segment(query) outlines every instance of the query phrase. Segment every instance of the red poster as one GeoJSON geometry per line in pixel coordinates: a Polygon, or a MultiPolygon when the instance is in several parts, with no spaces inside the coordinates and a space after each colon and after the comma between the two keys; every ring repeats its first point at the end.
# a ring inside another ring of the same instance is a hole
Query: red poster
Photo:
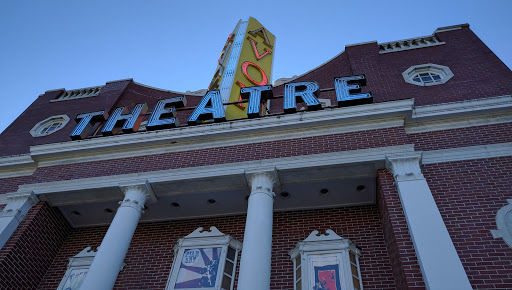
{"type": "Polygon", "coordinates": [[[320,271],[318,272],[319,280],[322,285],[325,288],[323,289],[334,290],[338,290],[338,288],[336,286],[335,271],[333,270],[328,270],[326,271],[320,271]]]}

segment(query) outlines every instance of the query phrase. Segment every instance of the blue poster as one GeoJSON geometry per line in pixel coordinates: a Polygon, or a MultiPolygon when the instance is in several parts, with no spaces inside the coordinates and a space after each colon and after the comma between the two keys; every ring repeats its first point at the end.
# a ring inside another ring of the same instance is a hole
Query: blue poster
{"type": "Polygon", "coordinates": [[[190,288],[197,289],[215,287],[221,252],[221,248],[202,248],[200,249],[188,249],[184,252],[175,286],[175,289],[190,288]]]}

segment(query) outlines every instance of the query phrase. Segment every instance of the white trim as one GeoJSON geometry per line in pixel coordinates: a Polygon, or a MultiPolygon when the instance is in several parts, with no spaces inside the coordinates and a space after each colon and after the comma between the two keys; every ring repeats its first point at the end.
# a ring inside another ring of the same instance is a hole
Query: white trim
{"type": "Polygon", "coordinates": [[[350,47],[364,45],[374,43],[378,44],[378,41],[376,40],[371,40],[373,41],[369,41],[357,43],[345,45],[345,48],[350,47]]]}
{"type": "Polygon", "coordinates": [[[257,143],[272,140],[294,139],[299,137],[351,132],[402,126],[404,115],[409,117],[412,111],[413,99],[402,100],[342,108],[328,108],[324,110],[312,112],[302,112],[294,114],[274,116],[258,119],[247,119],[222,123],[207,124],[199,126],[181,127],[169,130],[153,131],[67,142],[31,146],[31,156],[42,166],[77,163],[88,161],[119,158],[121,152],[129,156],[149,155],[167,152],[176,152],[180,150],[187,150],[208,148],[239,144],[257,143]]]}
{"type": "Polygon", "coordinates": [[[462,118],[425,121],[423,122],[406,123],[405,130],[407,134],[412,134],[438,131],[472,127],[499,124],[508,123],[512,123],[512,115],[509,111],[504,113],[471,117],[472,116],[466,116],[462,118]]]}
{"type": "Polygon", "coordinates": [[[302,112],[290,115],[272,116],[260,119],[247,119],[230,122],[139,133],[32,146],[30,154],[0,157],[0,178],[32,175],[37,166],[41,167],[113,159],[118,158],[121,153],[125,156],[140,156],[244,144],[326,135],[403,126],[405,116],[405,129],[407,134],[511,122],[512,96],[506,95],[482,99],[470,100],[432,105],[413,107],[413,99],[403,100],[343,108],[331,108],[314,112],[302,112]]]}
{"type": "Polygon", "coordinates": [[[430,189],[420,169],[420,162],[421,152],[403,154],[390,154],[387,160],[387,167],[394,175],[395,183],[409,231],[424,281],[427,289],[445,289],[447,284],[450,289],[472,289],[464,269],[430,189]]]}
{"type": "Polygon", "coordinates": [[[444,84],[454,76],[453,72],[446,66],[429,63],[423,64],[412,66],[403,72],[402,75],[406,83],[424,87],[444,84]],[[426,83],[422,81],[418,82],[414,81],[413,78],[417,73],[434,73],[440,76],[440,81],[436,82],[432,82],[426,83]]]}
{"type": "Polygon", "coordinates": [[[449,31],[458,30],[462,29],[463,25],[465,27],[469,27],[469,24],[466,23],[466,24],[455,25],[451,26],[437,28],[434,32],[434,34],[437,33],[441,32],[445,32],[449,31]]]}
{"type": "Polygon", "coordinates": [[[67,115],[56,115],[47,118],[35,124],[31,130],[28,132],[34,137],[42,137],[50,135],[62,129],[66,126],[70,119],[67,115]],[[42,127],[47,125],[47,123],[51,123],[52,121],[56,121],[61,118],[62,124],[51,132],[43,133],[40,132],[40,131],[42,127]]]}
{"type": "Polygon", "coordinates": [[[423,151],[423,164],[429,164],[449,162],[458,161],[480,159],[512,156],[512,142],[507,143],[503,143],[482,145],[462,147],[429,151],[423,151]]]}
{"type": "Polygon", "coordinates": [[[0,251],[5,244],[13,234],[28,212],[39,200],[37,196],[31,191],[26,192],[22,191],[20,191],[13,193],[7,193],[5,196],[7,200],[7,204],[0,212],[0,251]]]}
{"type": "Polygon", "coordinates": [[[36,164],[29,153],[20,155],[0,157],[0,178],[6,178],[31,175],[37,168],[36,164]]]}
{"type": "Polygon", "coordinates": [[[429,105],[415,107],[412,114],[412,118],[419,120],[437,119],[442,116],[458,114],[464,114],[478,112],[486,110],[495,110],[506,109],[510,110],[512,107],[512,95],[502,95],[504,96],[499,96],[480,99],[466,100],[461,101],[429,105]]]}
{"type": "MultiPolygon", "coordinates": [[[[19,191],[33,191],[38,195],[98,188],[117,187],[124,182],[148,182],[153,183],[225,176],[238,174],[244,175],[246,171],[255,170],[267,166],[274,166],[278,171],[283,170],[347,164],[371,162],[375,163],[375,168],[384,168],[384,162],[387,154],[406,152],[414,152],[412,143],[404,145],[329,153],[261,160],[224,164],[222,172],[218,170],[218,165],[195,167],[117,175],[115,179],[110,176],[86,178],[80,179],[20,185],[19,191]]],[[[457,161],[512,156],[512,143],[493,144],[429,151],[423,151],[422,164],[430,164],[457,161]]]]}
{"type": "Polygon", "coordinates": [[[407,121],[405,125],[405,129],[407,134],[435,131],[468,127],[512,122],[512,95],[504,95],[480,99],[469,100],[414,107],[412,114],[412,119],[407,121]]]}
{"type": "MultiPolygon", "coordinates": [[[[219,257],[219,263],[217,273],[215,280],[215,286],[203,289],[220,289],[223,280],[225,275],[225,266],[227,258],[228,248],[230,247],[235,250],[235,258],[233,262],[233,272],[230,273],[231,285],[230,289],[233,289],[235,275],[239,253],[243,244],[229,235],[221,233],[216,227],[212,226],[209,231],[199,227],[190,234],[184,237],[179,239],[174,248],[175,255],[165,289],[173,290],[175,286],[185,250],[189,250],[207,248],[221,248],[221,253],[219,257]]],[[[182,290],[194,290],[188,288],[182,290]]]]}
{"type": "MultiPolygon", "coordinates": [[[[192,92],[192,91],[183,92],[168,90],[155,87],[151,86],[136,82],[133,82],[133,84],[147,88],[154,89],[152,90],[157,90],[163,92],[177,94],[181,95],[194,96],[201,97],[203,96],[202,92],[198,93],[196,93],[197,91],[192,92]]],[[[203,90],[198,90],[201,91],[203,90]]]]}
{"type": "MultiPolygon", "coordinates": [[[[97,252],[90,247],[86,247],[86,248],[76,255],[70,258],[69,257],[69,262],[67,266],[67,270],[60,283],[57,290],[62,290],[66,284],[67,281],[70,277],[74,269],[75,270],[88,270],[97,252]]],[[[84,278],[81,279],[82,283],[84,278]]],[[[78,286],[82,284],[77,285],[73,286],[78,286]]]]}
{"type": "Polygon", "coordinates": [[[512,199],[508,199],[507,201],[509,204],[503,207],[497,212],[496,217],[497,230],[491,230],[491,233],[494,238],[502,238],[507,245],[512,249],[512,219],[507,217],[512,215],[512,199]]]}
{"type": "Polygon", "coordinates": [[[227,164],[223,164],[223,170],[219,171],[219,164],[215,165],[145,172],[117,175],[115,179],[110,176],[96,177],[79,179],[20,185],[20,191],[34,190],[37,195],[96,188],[117,187],[124,182],[137,182],[144,183],[146,180],[151,183],[186,180],[200,178],[205,178],[226,176],[238,174],[245,175],[245,171],[257,170],[263,167],[274,167],[278,170],[283,170],[345,164],[371,162],[381,162],[379,167],[383,168],[386,154],[402,152],[410,152],[414,151],[412,144],[367,149],[363,149],[330,153],[319,154],[250,161],[239,162],[227,164]]]}
{"type": "MultiPolygon", "coordinates": [[[[314,267],[315,261],[318,262],[324,259],[334,259],[337,263],[332,261],[338,265],[339,279],[341,289],[354,289],[352,275],[349,251],[356,257],[356,266],[358,269],[358,280],[361,284],[361,277],[358,260],[361,253],[354,242],[348,239],[339,236],[331,230],[327,228],[326,234],[317,236],[319,232],[315,230],[304,240],[297,243],[295,247],[288,252],[293,264],[294,273],[293,282],[295,290],[303,290],[312,289],[315,284],[314,267]],[[296,289],[296,284],[299,280],[296,276],[296,270],[298,267],[296,262],[298,255],[300,258],[302,289],[296,289]]],[[[358,289],[362,289],[361,285],[358,289]]]]}

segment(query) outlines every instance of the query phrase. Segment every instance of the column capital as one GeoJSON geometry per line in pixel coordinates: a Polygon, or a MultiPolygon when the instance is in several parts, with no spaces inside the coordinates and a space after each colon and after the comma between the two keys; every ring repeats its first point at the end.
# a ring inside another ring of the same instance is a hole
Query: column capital
{"type": "Polygon", "coordinates": [[[142,193],[147,196],[146,197],[147,201],[151,203],[155,203],[157,200],[156,196],[153,191],[150,182],[146,180],[142,182],[141,181],[133,182],[119,183],[119,187],[125,196],[126,196],[128,192],[133,191],[137,191],[142,193]]]}
{"type": "Polygon", "coordinates": [[[251,170],[246,170],[245,173],[246,179],[248,184],[251,189],[251,195],[255,193],[265,193],[273,198],[275,195],[273,191],[273,186],[280,187],[279,179],[277,171],[275,167],[269,168],[262,168],[251,170]]]}
{"type": "Polygon", "coordinates": [[[405,181],[412,180],[425,179],[421,171],[420,166],[422,155],[422,151],[419,152],[410,152],[398,153],[386,154],[386,167],[393,175],[396,181],[405,181]]]}
{"type": "Polygon", "coordinates": [[[15,217],[21,221],[30,208],[39,202],[39,199],[33,191],[26,192],[15,192],[6,194],[7,200],[8,202],[4,209],[0,211],[0,217],[15,217]]]}
{"type": "Polygon", "coordinates": [[[131,207],[144,214],[143,207],[147,200],[151,203],[155,203],[157,199],[151,187],[150,183],[146,180],[145,182],[137,182],[123,183],[118,186],[126,197],[120,203],[119,201],[120,207],[131,207]]]}

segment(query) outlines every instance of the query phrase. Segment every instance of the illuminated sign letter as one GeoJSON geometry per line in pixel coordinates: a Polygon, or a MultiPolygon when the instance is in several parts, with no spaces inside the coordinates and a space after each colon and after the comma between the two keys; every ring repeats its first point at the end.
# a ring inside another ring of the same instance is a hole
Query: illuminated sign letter
{"type": "Polygon", "coordinates": [[[239,86],[243,87],[244,84],[248,86],[262,86],[271,84],[273,57],[273,46],[275,43],[275,36],[260,23],[255,19],[251,17],[247,20],[240,20],[226,42],[219,57],[218,64],[208,90],[219,90],[221,94],[223,103],[231,103],[225,106],[225,115],[227,120],[243,118],[247,118],[247,105],[240,103],[240,93],[239,86]]]}
{"type": "Polygon", "coordinates": [[[179,126],[179,122],[176,116],[176,111],[175,107],[182,107],[186,106],[186,97],[182,96],[162,100],[158,101],[154,108],[148,121],[146,127],[148,131],[163,129],[174,128],[179,126]]]}
{"type": "Polygon", "coordinates": [[[366,86],[366,79],[364,75],[357,75],[353,76],[335,78],[335,87],[337,98],[338,103],[338,107],[362,104],[372,103],[373,99],[371,93],[361,93],[361,86],[366,86]]]}
{"type": "Polygon", "coordinates": [[[250,82],[256,85],[263,86],[267,84],[268,83],[268,79],[264,71],[257,65],[251,62],[247,61],[242,64],[241,68],[244,75],[250,82]],[[250,66],[251,66],[257,69],[260,73],[262,77],[262,79],[259,83],[255,80],[250,76],[249,77],[248,68],[250,66]]]}
{"type": "Polygon", "coordinates": [[[264,48],[264,53],[262,54],[260,54],[257,48],[257,42],[253,39],[249,37],[247,39],[250,41],[252,48],[256,58],[258,61],[265,56],[272,53],[272,51],[271,51],[266,48],[264,48]]]}
{"type": "Polygon", "coordinates": [[[317,99],[319,88],[319,84],[316,82],[298,82],[294,83],[285,84],[284,89],[283,104],[283,108],[285,113],[296,113],[296,102],[302,100],[306,105],[308,111],[312,111],[322,109],[321,104],[317,99]]]}
{"type": "Polygon", "coordinates": [[[124,133],[131,133],[137,131],[143,119],[143,115],[147,112],[148,108],[146,103],[139,103],[141,104],[136,104],[131,113],[127,114],[128,110],[124,107],[120,107],[115,109],[104,126],[101,132],[104,136],[112,136],[118,132],[120,126],[124,133]]]}
{"type": "Polygon", "coordinates": [[[81,140],[87,137],[93,127],[95,123],[105,121],[108,115],[103,111],[97,111],[99,112],[86,113],[77,115],[75,119],[78,123],[73,131],[70,136],[72,140],[81,140]]]}
{"type": "Polygon", "coordinates": [[[273,47],[269,40],[269,38],[266,31],[264,27],[259,27],[261,28],[251,31],[249,31],[249,35],[250,34],[254,36],[258,36],[257,35],[261,36],[264,40],[264,44],[265,44],[271,48],[273,47]]]}
{"type": "Polygon", "coordinates": [[[195,125],[200,124],[197,120],[207,120],[214,119],[215,122],[219,122],[226,121],[221,95],[219,90],[211,90],[213,91],[208,91],[194,110],[187,121],[188,125],[195,125]]]}
{"type": "Polygon", "coordinates": [[[265,100],[273,97],[272,86],[256,86],[254,87],[247,87],[241,88],[240,94],[242,99],[249,99],[247,114],[249,118],[256,118],[261,117],[260,110],[262,99],[265,100]],[[263,91],[263,96],[261,95],[263,91]]]}

